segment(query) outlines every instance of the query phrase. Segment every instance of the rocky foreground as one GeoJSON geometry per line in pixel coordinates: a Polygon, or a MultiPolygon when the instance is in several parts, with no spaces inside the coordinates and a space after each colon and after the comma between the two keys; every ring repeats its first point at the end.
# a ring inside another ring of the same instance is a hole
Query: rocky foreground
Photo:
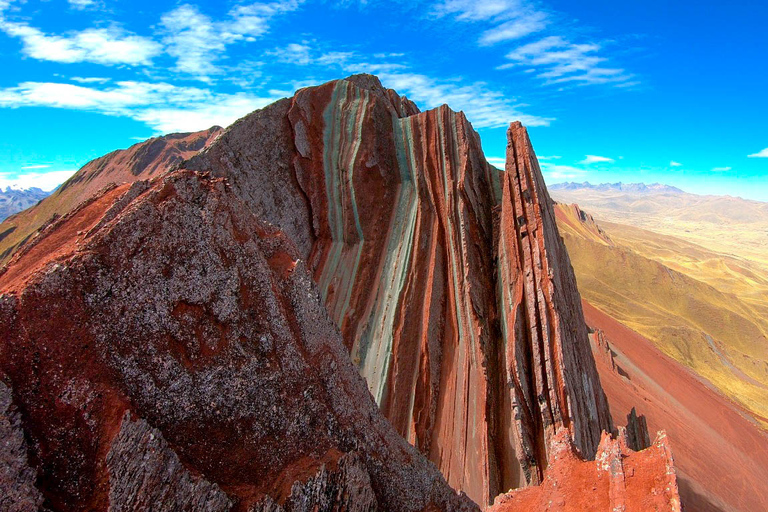
{"type": "MultiPolygon", "coordinates": [[[[217,510],[475,510],[510,489],[545,483],[578,471],[581,481],[602,478],[592,462],[558,465],[564,449],[589,460],[613,446],[603,431],[616,433],[591,352],[573,271],[555,224],[554,212],[524,127],[511,125],[505,173],[486,163],[478,137],[464,116],[444,106],[424,113],[370,76],[362,75],[309,88],[243,118],[222,133],[205,132],[197,155],[162,170],[149,159],[155,178],[141,181],[142,169],[133,169],[125,183],[106,187],[49,222],[15,248],[0,277],[0,410],[9,441],[0,452],[0,491],[15,510],[217,510]]],[[[670,451],[644,451],[633,491],[651,493],[662,478],[666,491],[653,505],[659,510],[680,509],[670,451]]],[[[562,506],[579,502],[590,489],[574,485],[562,506]]]]}

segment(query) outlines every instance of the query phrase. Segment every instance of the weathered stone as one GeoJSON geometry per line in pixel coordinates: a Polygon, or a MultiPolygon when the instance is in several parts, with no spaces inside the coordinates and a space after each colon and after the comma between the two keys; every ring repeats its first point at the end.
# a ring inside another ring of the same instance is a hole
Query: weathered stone
{"type": "Polygon", "coordinates": [[[35,486],[36,472],[29,464],[26,445],[19,415],[12,403],[12,392],[0,379],[0,510],[8,512],[36,512],[42,504],[44,498],[35,486]]]}
{"type": "Polygon", "coordinates": [[[578,448],[593,456],[602,430],[612,426],[589,348],[572,270],[558,235],[550,202],[524,129],[515,124],[506,174],[487,164],[478,137],[464,115],[444,106],[422,113],[391,91],[386,92],[374,77],[362,75],[299,91],[296,96],[249,115],[225,131],[216,142],[183,166],[227,178],[241,198],[265,220],[281,228],[295,242],[314,275],[329,314],[343,334],[346,346],[383,412],[401,434],[436,463],[451,485],[466,492],[479,503],[489,503],[499,491],[540,481],[549,438],[556,427],[573,425],[578,448]]]}
{"type": "Polygon", "coordinates": [[[151,510],[159,512],[187,511],[191,512],[226,511],[230,510],[232,503],[220,488],[202,478],[193,476],[181,463],[178,457],[168,445],[160,431],[149,426],[146,421],[131,419],[130,413],[126,411],[118,434],[112,443],[106,461],[109,474],[109,512],[128,512],[140,510],[151,510]]]}
{"type": "Polygon", "coordinates": [[[521,510],[543,510],[563,512],[638,512],[657,511],[680,512],[681,508],[672,456],[665,432],[659,432],[653,445],[643,451],[635,452],[629,449],[623,436],[613,437],[604,432],[594,461],[585,461],[579,456],[572,443],[571,436],[566,430],[561,430],[553,436],[550,448],[550,465],[541,484],[500,495],[488,512],[509,512],[521,510]]]}

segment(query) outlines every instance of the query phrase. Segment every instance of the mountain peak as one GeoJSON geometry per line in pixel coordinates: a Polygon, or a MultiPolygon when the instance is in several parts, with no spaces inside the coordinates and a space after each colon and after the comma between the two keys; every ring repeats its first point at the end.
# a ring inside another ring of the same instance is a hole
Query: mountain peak
{"type": "Polygon", "coordinates": [[[659,194],[675,194],[686,193],[682,190],[673,186],[657,183],[648,184],[642,183],[624,183],[620,182],[610,183],[603,183],[594,185],[586,181],[581,183],[573,182],[568,182],[553,184],[548,188],[553,191],[562,190],[593,190],[606,191],[629,192],[659,194]]]}

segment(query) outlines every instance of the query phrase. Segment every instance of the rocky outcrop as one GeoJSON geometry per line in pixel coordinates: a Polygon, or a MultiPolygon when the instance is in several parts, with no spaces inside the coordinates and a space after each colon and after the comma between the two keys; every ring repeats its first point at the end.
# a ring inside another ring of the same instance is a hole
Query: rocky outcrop
{"type": "Polygon", "coordinates": [[[635,452],[628,448],[624,430],[620,429],[617,439],[604,432],[594,461],[586,461],[580,458],[572,444],[570,434],[562,430],[552,438],[551,464],[541,485],[515,491],[499,496],[488,512],[509,512],[521,510],[534,510],[586,512],[636,512],[657,511],[680,512],[681,508],[671,450],[665,433],[660,431],[653,445],[643,451],[635,452]]]}
{"type": "Polygon", "coordinates": [[[219,126],[193,133],[179,133],[156,137],[134,145],[127,149],[115,151],[89,162],[50,195],[44,193],[38,200],[43,199],[39,203],[26,210],[7,219],[0,226],[0,264],[7,263],[16,251],[29,241],[34,239],[38,232],[57,219],[67,214],[83,202],[91,199],[100,194],[103,188],[147,179],[164,174],[184,160],[191,157],[212,142],[222,130],[219,126]]]}
{"type": "Polygon", "coordinates": [[[281,228],[295,243],[314,276],[330,316],[342,332],[346,346],[382,410],[398,431],[437,464],[451,485],[468,493],[477,503],[489,503],[499,491],[540,481],[546,463],[548,440],[557,427],[572,425],[577,446],[587,455],[594,455],[602,429],[611,429],[610,415],[591,358],[572,271],[555,226],[551,205],[524,128],[513,126],[507,172],[499,172],[485,161],[478,136],[464,116],[444,106],[421,114],[410,102],[382,88],[375,78],[363,75],[299,91],[294,98],[278,102],[235,123],[213,144],[183,166],[227,178],[242,199],[267,221],[281,228]]]}
{"type": "Polygon", "coordinates": [[[291,511],[303,497],[335,503],[359,494],[379,510],[472,510],[475,505],[449,488],[437,469],[399,436],[380,413],[319,298],[319,292],[293,244],[280,230],[258,219],[224,181],[181,170],[149,185],[119,186],[53,225],[33,248],[19,255],[0,277],[0,369],[11,384],[41,492],[53,510],[133,510],[151,502],[156,510],[228,510],[245,510],[268,498],[291,511]],[[344,462],[351,452],[357,463],[344,462]]]}
{"type": "Polygon", "coordinates": [[[36,472],[29,464],[27,454],[27,446],[19,415],[12,403],[12,391],[0,379],[0,510],[11,512],[35,512],[40,509],[43,501],[42,495],[35,486],[36,472]]]}

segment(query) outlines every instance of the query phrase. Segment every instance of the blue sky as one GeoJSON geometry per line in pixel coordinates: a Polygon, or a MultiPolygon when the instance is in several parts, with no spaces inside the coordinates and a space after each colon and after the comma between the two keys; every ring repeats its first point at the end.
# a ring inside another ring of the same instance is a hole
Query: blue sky
{"type": "Polygon", "coordinates": [[[359,72],[371,72],[425,109],[444,103],[465,112],[481,136],[488,160],[502,166],[507,123],[518,118],[528,127],[548,183],[567,181],[668,183],[696,193],[727,194],[768,201],[768,58],[768,8],[760,2],[654,1],[639,2],[490,0],[330,1],[295,0],[202,2],[85,0],[0,0],[0,185],[53,187],[90,159],[163,132],[199,130],[214,124],[224,125],[299,88],[359,72]]]}

